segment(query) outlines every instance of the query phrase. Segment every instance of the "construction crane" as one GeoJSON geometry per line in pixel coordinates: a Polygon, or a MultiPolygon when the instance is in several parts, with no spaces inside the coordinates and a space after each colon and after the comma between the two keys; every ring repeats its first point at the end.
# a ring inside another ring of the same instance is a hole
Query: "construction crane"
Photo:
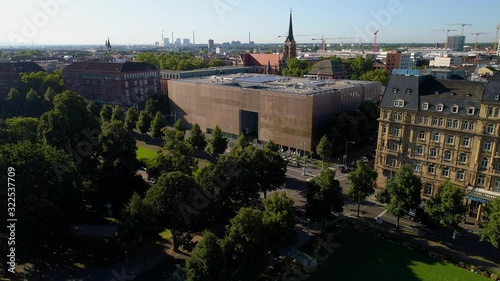
{"type": "Polygon", "coordinates": [[[500,24],[499,22],[496,26],[496,34],[493,50],[498,52],[497,47],[498,49],[499,36],[500,24]]]}
{"type": "Polygon", "coordinates": [[[373,51],[374,53],[377,52],[377,35],[379,31],[378,29],[375,33],[374,31],[374,38],[373,51]]]}
{"type": "Polygon", "coordinates": [[[448,47],[448,40],[449,32],[452,31],[458,31],[454,29],[437,29],[432,31],[439,31],[443,32],[444,31],[446,32],[445,45],[445,49],[449,48],[448,47]]]}
{"type": "Polygon", "coordinates": [[[471,35],[475,35],[476,36],[475,39],[475,46],[474,50],[478,51],[477,50],[478,38],[479,35],[484,34],[489,34],[491,33],[479,32],[474,32],[476,33],[471,33],[471,35]]]}
{"type": "Polygon", "coordinates": [[[458,25],[462,26],[461,33],[462,37],[464,34],[464,27],[467,26],[472,26],[472,24],[460,23],[452,23],[450,24],[444,24],[447,25],[458,25]]]}
{"type": "Polygon", "coordinates": [[[312,40],[321,40],[322,47],[321,50],[322,48],[322,53],[326,52],[325,51],[325,41],[328,40],[342,40],[349,39],[353,39],[355,38],[340,37],[330,38],[326,38],[323,36],[320,38],[312,38],[312,40]]]}

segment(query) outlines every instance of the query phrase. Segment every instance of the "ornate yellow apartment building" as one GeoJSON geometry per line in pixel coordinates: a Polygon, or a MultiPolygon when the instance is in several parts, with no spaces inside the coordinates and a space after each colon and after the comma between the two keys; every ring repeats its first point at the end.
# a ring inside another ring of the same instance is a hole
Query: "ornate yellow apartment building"
{"type": "Polygon", "coordinates": [[[440,184],[449,179],[453,185],[463,188],[466,192],[466,199],[471,211],[480,220],[482,204],[500,195],[500,148],[498,143],[500,134],[500,76],[497,72],[487,83],[459,80],[440,80],[428,75],[392,75],[382,99],[375,166],[378,173],[377,186],[383,189],[388,178],[394,175],[395,170],[403,164],[410,164],[423,183],[422,198],[424,202],[437,192],[440,184]]]}

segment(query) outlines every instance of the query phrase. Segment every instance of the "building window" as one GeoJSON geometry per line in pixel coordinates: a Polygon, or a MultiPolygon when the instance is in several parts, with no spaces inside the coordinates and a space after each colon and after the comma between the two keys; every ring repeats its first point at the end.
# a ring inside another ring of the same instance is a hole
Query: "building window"
{"type": "Polygon", "coordinates": [[[447,123],[446,127],[449,128],[451,128],[453,124],[453,123],[452,119],[447,119],[447,123]]]}
{"type": "Polygon", "coordinates": [[[128,81],[125,81],[125,87],[129,87],[129,85],[128,81]]]}
{"type": "Polygon", "coordinates": [[[85,80],[85,84],[89,85],[90,84],[90,80],[85,80]]]}
{"type": "Polygon", "coordinates": [[[421,139],[425,139],[425,132],[423,131],[419,131],[419,133],[418,138],[421,139]]]}
{"type": "Polygon", "coordinates": [[[437,157],[437,149],[435,148],[431,148],[429,154],[430,157],[435,158],[437,157]]]}
{"type": "Polygon", "coordinates": [[[393,113],[393,120],[396,121],[402,121],[403,117],[403,114],[401,112],[395,113],[397,112],[393,113]]]}
{"type": "Polygon", "coordinates": [[[433,132],[432,141],[435,142],[439,142],[439,133],[435,132],[434,134],[433,132]]]}
{"type": "Polygon", "coordinates": [[[388,165],[392,167],[396,167],[396,159],[391,157],[387,160],[389,160],[388,163],[388,165]]]}
{"type": "Polygon", "coordinates": [[[418,155],[423,155],[423,147],[421,146],[417,146],[415,154],[416,153],[418,155]]]}
{"type": "Polygon", "coordinates": [[[134,81],[134,86],[137,86],[138,85],[138,81],[134,81]]]}
{"type": "Polygon", "coordinates": [[[469,130],[474,130],[475,126],[475,122],[474,121],[470,121],[469,126],[469,130]]]}
{"type": "Polygon", "coordinates": [[[428,183],[424,185],[424,195],[428,196],[432,195],[432,184],[428,183]]]}
{"type": "Polygon", "coordinates": [[[495,108],[494,111],[494,117],[498,117],[499,115],[499,114],[500,109],[499,108],[495,108]]]}
{"type": "Polygon", "coordinates": [[[464,163],[467,161],[467,155],[464,153],[460,153],[459,156],[459,162],[464,163]]]}
{"type": "Polygon", "coordinates": [[[456,119],[454,119],[453,122],[453,128],[458,129],[459,127],[459,121],[456,119]]]}
{"type": "Polygon", "coordinates": [[[470,138],[468,137],[463,137],[462,140],[462,146],[467,147],[471,146],[470,145],[470,138]]]}
{"type": "Polygon", "coordinates": [[[393,135],[397,137],[399,137],[400,133],[400,129],[398,128],[393,128],[393,135]]]}
{"type": "Polygon", "coordinates": [[[415,171],[417,172],[421,172],[421,165],[422,167],[421,162],[416,162],[415,167],[415,171]]]}
{"type": "Polygon", "coordinates": [[[412,90],[410,88],[406,88],[405,93],[407,94],[411,94],[412,90]]]}
{"type": "Polygon", "coordinates": [[[499,100],[500,96],[500,94],[495,94],[494,96],[494,100],[499,100]]]}
{"type": "Polygon", "coordinates": [[[464,179],[464,174],[465,174],[463,170],[458,170],[456,174],[456,180],[461,181],[465,180],[464,179]]]}
{"type": "Polygon", "coordinates": [[[433,117],[432,121],[432,125],[435,126],[437,126],[438,122],[438,118],[437,117],[433,117]]]}
{"type": "Polygon", "coordinates": [[[450,151],[445,151],[444,154],[444,160],[449,160],[447,161],[451,160],[452,154],[450,151]]]}
{"type": "Polygon", "coordinates": [[[442,176],[445,177],[449,177],[449,169],[448,167],[444,167],[443,169],[442,167],[442,176]]]}
{"type": "Polygon", "coordinates": [[[495,182],[494,186],[494,190],[495,192],[499,192],[500,190],[500,179],[496,179],[495,182]]]}
{"type": "Polygon", "coordinates": [[[448,134],[446,143],[449,144],[454,144],[454,137],[453,135],[449,135],[448,134]]]}
{"type": "Polygon", "coordinates": [[[423,124],[424,122],[424,117],[419,117],[418,122],[418,124],[423,124]]]}
{"type": "Polygon", "coordinates": [[[397,151],[398,149],[398,144],[396,143],[392,143],[391,146],[391,150],[393,151],[397,151]]]}
{"type": "Polygon", "coordinates": [[[394,106],[399,107],[404,107],[404,104],[405,102],[401,100],[395,100],[394,102],[394,106]]]}
{"type": "Polygon", "coordinates": [[[443,118],[439,118],[438,121],[438,126],[443,126],[444,122],[444,119],[443,118]]]}
{"type": "Polygon", "coordinates": [[[486,128],[486,133],[489,134],[493,134],[494,130],[494,125],[492,124],[488,124],[488,126],[486,128]]]}
{"type": "Polygon", "coordinates": [[[484,186],[485,182],[485,176],[481,175],[479,175],[477,180],[477,184],[480,186],[484,186]]]}
{"type": "Polygon", "coordinates": [[[425,124],[430,124],[429,120],[430,122],[430,118],[428,116],[427,118],[426,116],[425,121],[426,119],[425,124]]]}
{"type": "Polygon", "coordinates": [[[454,113],[458,113],[459,109],[459,106],[455,105],[453,107],[452,105],[451,112],[454,113]]]}
{"type": "Polygon", "coordinates": [[[400,90],[396,87],[393,87],[392,92],[394,94],[398,94],[396,93],[400,90]]]}
{"type": "Polygon", "coordinates": [[[435,172],[435,166],[433,164],[429,164],[431,165],[428,165],[428,173],[430,174],[434,174],[435,172]]]}
{"type": "Polygon", "coordinates": [[[481,160],[481,167],[486,168],[488,165],[488,159],[487,157],[483,157],[481,160]]]}
{"type": "Polygon", "coordinates": [[[487,116],[491,117],[493,114],[493,108],[492,107],[488,107],[487,116]]]}
{"type": "Polygon", "coordinates": [[[443,104],[439,104],[436,106],[436,110],[440,112],[443,111],[443,107],[444,108],[443,104]]]}
{"type": "Polygon", "coordinates": [[[463,121],[462,124],[462,130],[467,130],[469,125],[469,122],[467,121],[463,121]]]}
{"type": "Polygon", "coordinates": [[[467,110],[467,114],[470,115],[474,115],[475,111],[475,108],[473,107],[469,107],[467,110]]]}
{"type": "Polygon", "coordinates": [[[483,150],[486,151],[491,151],[492,143],[491,141],[485,141],[484,145],[483,146],[483,150]]]}
{"type": "Polygon", "coordinates": [[[422,104],[422,110],[428,110],[429,106],[429,103],[426,103],[426,102],[422,104]]]}

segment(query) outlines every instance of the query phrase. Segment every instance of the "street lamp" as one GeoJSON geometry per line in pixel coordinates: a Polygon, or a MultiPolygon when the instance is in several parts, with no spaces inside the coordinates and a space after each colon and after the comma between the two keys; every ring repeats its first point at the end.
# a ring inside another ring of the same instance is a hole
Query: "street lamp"
{"type": "Polygon", "coordinates": [[[347,163],[347,158],[348,144],[355,144],[355,142],[349,141],[347,141],[346,144],[346,148],[344,158],[344,164],[346,167],[347,163]]]}
{"type": "Polygon", "coordinates": [[[127,273],[129,269],[128,256],[128,251],[124,251],[126,259],[126,267],[127,273]]]}
{"type": "Polygon", "coordinates": [[[171,113],[171,117],[174,117],[174,124],[176,121],[176,112],[174,111],[172,112],[171,113]]]}

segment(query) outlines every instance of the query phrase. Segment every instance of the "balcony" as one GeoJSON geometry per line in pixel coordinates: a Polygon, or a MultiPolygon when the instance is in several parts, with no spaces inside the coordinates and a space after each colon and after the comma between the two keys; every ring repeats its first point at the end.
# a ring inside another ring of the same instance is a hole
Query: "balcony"
{"type": "Polygon", "coordinates": [[[401,142],[401,137],[399,136],[397,136],[390,134],[389,137],[390,140],[394,140],[400,142],[401,142]]]}

